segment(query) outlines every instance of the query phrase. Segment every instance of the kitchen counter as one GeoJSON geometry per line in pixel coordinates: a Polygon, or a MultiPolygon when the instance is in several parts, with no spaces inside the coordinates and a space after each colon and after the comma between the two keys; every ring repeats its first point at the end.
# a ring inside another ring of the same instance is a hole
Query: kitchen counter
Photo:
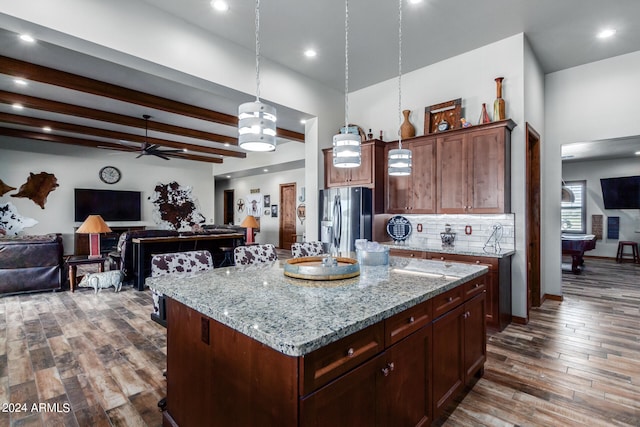
{"type": "Polygon", "coordinates": [[[326,282],[301,280],[284,276],[282,261],[256,266],[242,266],[223,268],[181,277],[159,277],[146,279],[149,287],[205,315],[286,355],[302,356],[381,321],[487,272],[487,267],[437,261],[409,259],[390,256],[390,266],[361,266],[361,274],[356,278],[326,282]]]}
{"type": "Polygon", "coordinates": [[[435,247],[428,247],[413,245],[398,245],[392,242],[383,242],[382,245],[390,248],[391,249],[415,251],[420,251],[436,253],[450,254],[485,257],[496,258],[502,258],[514,255],[516,251],[512,250],[503,250],[499,252],[491,252],[493,251],[486,252],[481,249],[477,250],[470,249],[464,250],[456,248],[450,249],[443,249],[439,246],[435,247]]]}

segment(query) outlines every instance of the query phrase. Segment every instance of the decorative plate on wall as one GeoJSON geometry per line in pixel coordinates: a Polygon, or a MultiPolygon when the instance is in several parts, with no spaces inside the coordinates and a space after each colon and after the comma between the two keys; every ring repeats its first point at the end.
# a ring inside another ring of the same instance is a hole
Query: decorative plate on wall
{"type": "Polygon", "coordinates": [[[400,216],[393,216],[387,223],[387,232],[392,239],[397,242],[400,241],[400,242],[404,241],[411,235],[412,229],[412,225],[406,217],[400,216]]]}

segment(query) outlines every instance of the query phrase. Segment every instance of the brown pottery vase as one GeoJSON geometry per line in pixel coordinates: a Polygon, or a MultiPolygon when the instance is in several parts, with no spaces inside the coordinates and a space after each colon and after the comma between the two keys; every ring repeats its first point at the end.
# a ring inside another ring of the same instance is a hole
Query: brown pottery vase
{"type": "Polygon", "coordinates": [[[493,120],[496,121],[505,119],[505,102],[502,96],[502,85],[503,77],[499,77],[495,79],[496,83],[496,88],[497,92],[496,97],[497,97],[494,103],[493,120]]]}
{"type": "Polygon", "coordinates": [[[410,138],[415,136],[415,127],[411,124],[409,120],[410,110],[403,110],[402,113],[404,117],[404,120],[400,128],[400,134],[402,139],[410,138]]]}

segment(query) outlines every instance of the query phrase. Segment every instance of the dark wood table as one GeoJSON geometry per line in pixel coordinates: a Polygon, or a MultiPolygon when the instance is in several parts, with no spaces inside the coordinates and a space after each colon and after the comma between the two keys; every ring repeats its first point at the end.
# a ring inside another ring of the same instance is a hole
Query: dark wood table
{"type": "Polygon", "coordinates": [[[87,255],[74,255],[67,258],[66,262],[69,268],[69,275],[70,291],[74,293],[76,285],[76,280],[77,269],[78,265],[82,265],[99,264],[99,272],[103,272],[104,270],[105,261],[107,261],[107,258],[102,256],[100,257],[90,257],[87,255]]]}
{"type": "Polygon", "coordinates": [[[153,253],[164,253],[181,252],[198,250],[198,242],[220,240],[218,247],[225,246],[235,248],[240,241],[245,238],[243,233],[227,233],[225,234],[204,234],[181,236],[132,238],[135,271],[134,272],[135,279],[134,286],[140,291],[144,290],[145,276],[145,258],[150,253],[148,249],[154,244],[175,243],[170,249],[165,248],[157,251],[153,251],[153,253]]]}

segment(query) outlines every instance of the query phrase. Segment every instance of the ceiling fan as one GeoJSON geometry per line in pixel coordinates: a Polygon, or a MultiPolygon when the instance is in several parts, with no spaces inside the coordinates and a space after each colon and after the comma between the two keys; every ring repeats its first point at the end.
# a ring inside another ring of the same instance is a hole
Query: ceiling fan
{"type": "Polygon", "coordinates": [[[166,156],[174,153],[184,152],[180,149],[171,149],[161,150],[159,145],[155,144],[149,144],[147,140],[148,140],[148,121],[152,116],[145,114],[142,116],[145,120],[145,140],[141,148],[140,153],[136,158],[139,158],[144,155],[153,155],[166,160],[171,160],[166,156]]]}

